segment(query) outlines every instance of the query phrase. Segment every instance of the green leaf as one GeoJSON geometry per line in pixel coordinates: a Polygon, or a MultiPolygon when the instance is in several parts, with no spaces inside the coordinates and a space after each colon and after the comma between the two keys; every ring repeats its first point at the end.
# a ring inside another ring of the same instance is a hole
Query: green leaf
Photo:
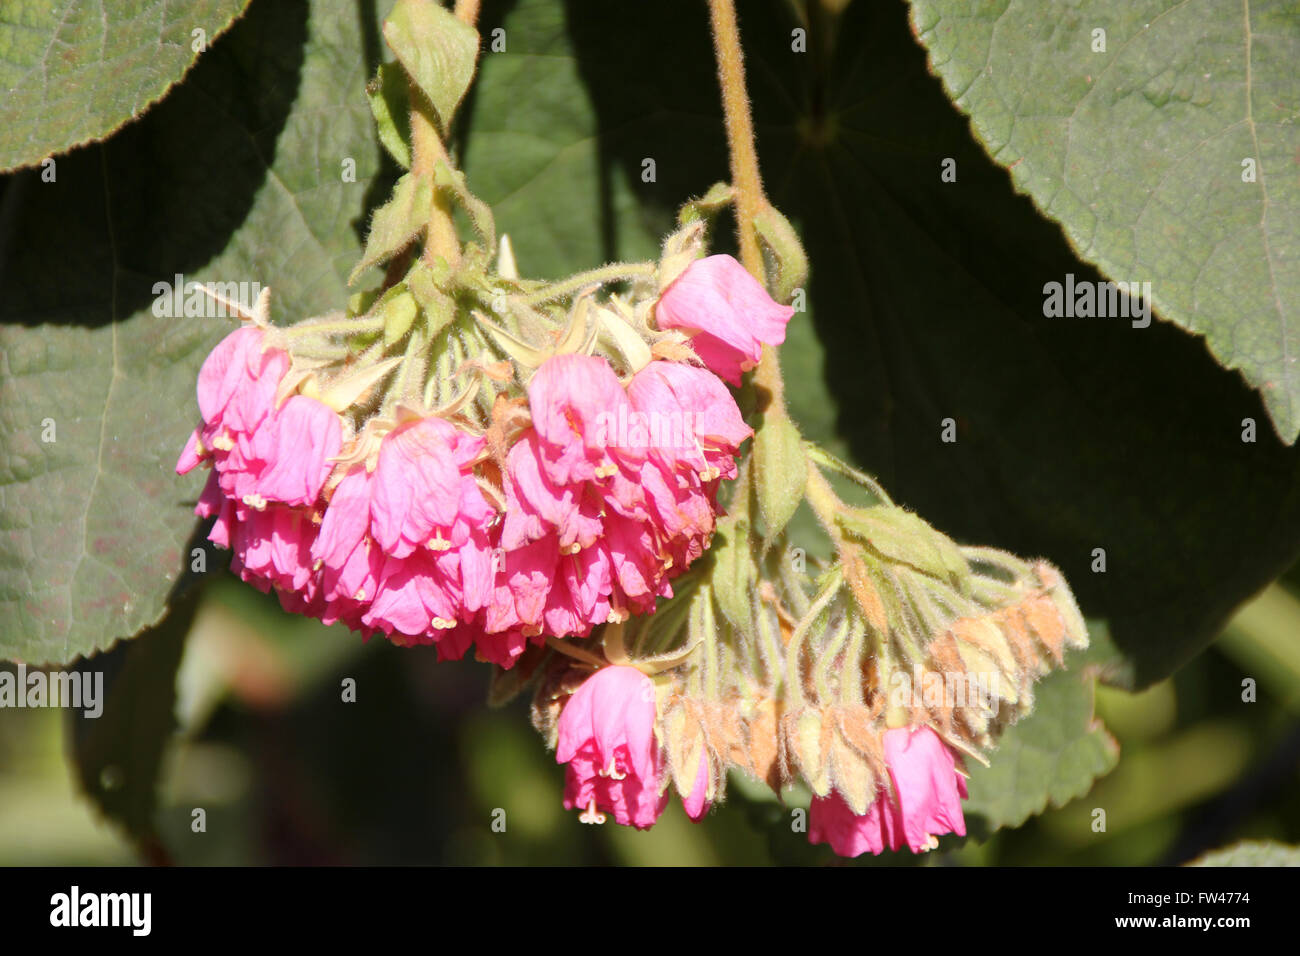
{"type": "MultiPolygon", "coordinates": [[[[690,195],[702,193],[726,174],[725,162],[708,181],[672,195],[662,186],[640,181],[641,159],[660,153],[642,151],[634,176],[612,167],[602,143],[600,122],[579,61],[575,57],[562,5],[544,0],[520,0],[502,21],[498,8],[485,7],[478,27],[486,35],[500,25],[510,39],[505,51],[484,55],[467,109],[463,162],[470,188],[493,209],[499,233],[509,234],[520,270],[526,277],[554,279],[610,261],[657,260],[662,236],[672,231],[677,205],[690,195]],[[662,205],[650,209],[642,205],[651,191],[662,205]]],[[[707,125],[691,117],[676,117],[678,136],[707,125]]],[[[617,87],[627,81],[603,68],[600,73],[617,87]]]]}
{"type": "Polygon", "coordinates": [[[88,718],[82,709],[69,711],[69,756],[81,789],[106,817],[120,825],[147,849],[153,842],[158,779],[166,746],[175,727],[176,676],[197,605],[197,589],[177,604],[160,624],[141,633],[137,639],[81,661],[76,669],[83,680],[100,686],[102,713],[88,718]]]}
{"type": "Polygon", "coordinates": [[[718,519],[711,550],[714,563],[709,579],[714,597],[725,616],[737,629],[751,629],[757,571],[750,550],[748,525],[729,516],[718,519]]]}
{"type": "Polygon", "coordinates": [[[0,25],[0,88],[6,91],[0,106],[0,172],[39,163],[45,158],[84,143],[103,139],[158,101],[191,67],[205,45],[210,44],[245,10],[250,0],[195,0],[182,4],[156,0],[45,0],[8,5],[0,25]]]}
{"type": "Polygon", "coordinates": [[[413,240],[426,227],[433,199],[433,185],[429,179],[416,177],[408,173],[398,180],[390,200],[378,209],[371,220],[364,253],[349,276],[349,284],[353,283],[365,270],[394,256],[413,240]]]}
{"type": "Polygon", "coordinates": [[[1300,241],[1295,228],[1300,189],[1294,163],[1300,144],[1300,76],[1294,66],[1300,40],[1300,12],[1292,2],[1235,3],[1102,0],[1062,8],[1045,17],[1032,2],[972,5],[968,0],[912,0],[912,23],[934,69],[990,155],[1010,170],[1016,189],[1029,195],[1044,213],[1059,222],[1078,255],[1115,279],[1151,283],[1151,299],[1162,317],[1205,338],[1213,355],[1261,391],[1280,436],[1292,443],[1300,432],[1300,369],[1294,357],[1300,332],[1300,241]]]}
{"type": "Polygon", "coordinates": [[[409,88],[405,74],[397,63],[384,63],[379,66],[376,76],[367,85],[366,90],[380,141],[397,163],[404,169],[409,169],[411,164],[409,100],[409,88]]]}
{"type": "Polygon", "coordinates": [[[1084,657],[1075,657],[1069,670],[1054,672],[1035,686],[1035,710],[1003,733],[987,768],[967,760],[969,797],[963,807],[973,833],[1019,826],[1032,815],[1043,812],[1049,805],[1059,807],[1087,793],[1096,779],[1114,769],[1120,752],[1117,743],[1093,715],[1094,682],[1090,673],[1079,666],[1084,657]]]}
{"type": "Polygon", "coordinates": [[[1209,853],[1186,865],[1202,867],[1300,867],[1300,847],[1286,845],[1270,841],[1243,841],[1209,853]]]}
{"type": "Polygon", "coordinates": [[[449,10],[430,0],[398,0],[383,27],[384,37],[409,75],[429,100],[444,131],[449,129],[457,107],[467,91],[474,73],[480,38],[474,28],[461,21],[449,10]]]}
{"type": "MultiPolygon", "coordinates": [[[[363,91],[366,67],[356,16],[340,18],[336,3],[311,6],[264,4],[253,8],[156,110],[106,143],[60,160],[57,183],[42,183],[35,172],[19,174],[6,183],[0,256],[0,657],[62,662],[93,652],[160,620],[169,591],[193,561],[188,536],[205,474],[174,475],[177,457],[198,417],[194,391],[197,369],[212,347],[237,324],[229,318],[155,316],[156,283],[216,281],[257,283],[272,288],[272,314],[279,320],[325,313],[345,304],[345,273],[360,251],[355,225],[364,219],[367,188],[380,163],[363,91]],[[343,181],[343,162],[356,162],[356,182],[343,181]]],[[[212,549],[206,556],[207,574],[216,572],[223,554],[212,549]]]]}
{"type": "Polygon", "coordinates": [[[731,206],[734,201],[734,191],[729,183],[717,182],[702,196],[686,201],[679,210],[677,220],[680,226],[700,219],[709,224],[722,209],[731,206]]]}
{"type": "Polygon", "coordinates": [[[755,431],[753,443],[753,456],[755,495],[764,526],[765,540],[770,542],[783,530],[803,500],[808,474],[808,466],[800,433],[787,416],[765,416],[755,431]]]}
{"type": "Polygon", "coordinates": [[[949,538],[937,531],[917,515],[893,505],[876,505],[844,511],[838,517],[844,529],[887,558],[915,568],[923,573],[961,588],[962,582],[968,575],[967,563],[960,550],[949,538]]]}

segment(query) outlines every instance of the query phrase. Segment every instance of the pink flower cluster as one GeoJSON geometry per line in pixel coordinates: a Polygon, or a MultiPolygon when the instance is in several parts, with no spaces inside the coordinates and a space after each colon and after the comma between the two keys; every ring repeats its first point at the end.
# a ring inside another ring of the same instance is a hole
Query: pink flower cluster
{"type": "Polygon", "coordinates": [[[508,450],[503,474],[487,466],[486,438],[436,416],[402,422],[384,435],[372,460],[346,466],[339,461],[346,440],[341,419],[327,404],[300,394],[277,397],[292,358],[255,327],[241,328],[222,341],[202,365],[197,396],[203,423],[192,435],[176,467],[183,474],[203,462],[213,468],[195,513],[216,519],[209,539],[234,551],[233,570],[263,590],[275,590],[285,608],[406,644],[434,643],[441,657],[460,658],[473,644],[482,658],[510,667],[531,638],[585,635],[597,624],[653,610],[658,597],[671,595],[669,580],[704,553],[714,528],[718,482],[735,475],[737,447],[751,434],[725,385],[755,360],[762,342],[780,342],[791,311],[778,305],[728,256],[694,262],[658,301],[661,325],[697,329],[696,352],[717,368],[656,360],[622,383],[604,357],[570,354],[550,358],[527,383],[528,426],[508,450]],[[628,419],[690,423],[668,441],[628,436],[628,419]],[[737,329],[726,342],[715,334],[723,329],[737,329]]]}
{"type": "Polygon", "coordinates": [[[809,819],[809,840],[813,843],[827,843],[840,856],[855,857],[868,851],[877,855],[887,848],[896,851],[906,844],[915,854],[937,846],[936,837],[948,833],[966,835],[965,823],[960,800],[968,795],[964,779],[956,770],[953,752],[929,726],[919,727],[889,729],[882,735],[886,762],[893,787],[879,792],[865,814],[856,815],[845,800],[834,790],[826,797],[813,797],[809,819]]]}

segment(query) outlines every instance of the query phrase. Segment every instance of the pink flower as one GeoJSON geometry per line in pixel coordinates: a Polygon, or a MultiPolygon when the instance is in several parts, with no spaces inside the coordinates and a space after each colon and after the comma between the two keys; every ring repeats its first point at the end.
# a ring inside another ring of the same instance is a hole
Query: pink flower
{"type": "Polygon", "coordinates": [[[580,686],[561,710],[558,726],[557,762],[567,763],[564,805],[568,809],[583,808],[583,822],[602,822],[600,811],[612,813],[618,823],[644,829],[653,825],[667,803],[668,795],[659,791],[663,775],[662,755],[654,736],[656,701],[654,685],[646,675],[631,666],[609,666],[597,671],[580,686]]]}
{"type": "Polygon", "coordinates": [[[198,404],[204,421],[210,425],[225,423],[232,431],[251,433],[271,408],[279,382],[289,367],[289,356],[281,349],[266,349],[263,330],[254,326],[243,326],[230,334],[217,345],[201,366],[197,387],[198,404]]]}
{"type": "Polygon", "coordinates": [[[736,470],[735,457],[741,444],[752,435],[730,393],[718,377],[708,370],[684,364],[664,361],[652,361],[634,376],[627,388],[633,409],[659,426],[658,438],[666,432],[675,442],[655,441],[651,447],[652,455],[671,468],[683,463],[700,473],[712,471],[724,478],[734,477],[736,470]]]}
{"type": "Polygon", "coordinates": [[[474,630],[463,628],[490,599],[493,580],[493,559],[489,528],[497,514],[482,495],[472,468],[483,447],[483,438],[466,434],[444,420],[430,417],[403,424],[383,437],[373,474],[356,465],[335,487],[312,548],[324,599],[330,603],[330,617],[387,633],[397,644],[436,643],[441,656],[460,658],[473,640],[474,630]]]}
{"type": "Polygon", "coordinates": [[[953,753],[930,727],[888,729],[883,736],[886,761],[893,784],[892,790],[881,790],[864,815],[857,815],[837,792],[813,799],[809,819],[809,840],[813,843],[827,843],[840,856],[854,857],[868,851],[877,855],[887,848],[898,851],[905,843],[915,854],[937,847],[937,836],[949,833],[965,836],[966,830],[960,800],[968,795],[964,780],[956,771],[953,753]]]}
{"type": "Polygon", "coordinates": [[[662,361],[650,362],[624,388],[605,359],[565,354],[543,363],[527,387],[533,427],[522,434],[509,451],[503,480],[506,503],[495,592],[485,620],[488,634],[517,629],[526,634],[585,635],[596,624],[654,610],[656,599],[672,595],[669,579],[685,569],[705,551],[715,523],[718,480],[735,475],[737,446],[752,434],[722,381],[705,369],[662,361]]]}
{"type": "Polygon", "coordinates": [[[534,428],[543,449],[542,464],[549,479],[558,484],[603,477],[616,471],[620,461],[634,463],[644,458],[644,450],[614,448],[607,440],[607,420],[625,412],[630,400],[606,359],[579,354],[563,354],[549,359],[538,368],[527,388],[534,428]]]}
{"type": "Polygon", "coordinates": [[[242,579],[267,592],[272,587],[284,592],[309,592],[314,584],[310,553],[316,530],[308,515],[301,510],[278,504],[268,504],[264,510],[234,508],[237,518],[230,531],[230,542],[234,555],[231,567],[242,579]]]}
{"type": "Polygon", "coordinates": [[[778,345],[784,341],[786,326],[794,310],[773,301],[762,285],[730,255],[714,255],[694,262],[662,293],[655,310],[656,321],[660,329],[677,328],[695,332],[691,345],[703,363],[716,374],[734,385],[739,385],[741,373],[757,365],[763,344],[778,345]]]}
{"type": "Polygon", "coordinates": [[[383,438],[372,480],[371,531],[387,555],[403,559],[422,545],[441,552],[464,543],[473,531],[492,519],[494,512],[477,487],[471,467],[484,446],[484,439],[463,433],[445,420],[430,416],[398,427],[383,438]]]}
{"type": "Polygon", "coordinates": [[[277,407],[276,393],[289,364],[288,354],[279,348],[266,348],[264,331],[248,325],[228,335],[206,359],[200,371],[197,390],[198,403],[204,422],[191,436],[177,464],[177,472],[183,474],[205,460],[214,464],[221,489],[232,500],[260,509],[268,502],[313,506],[332,467],[331,459],[340,452],[341,426],[336,412],[315,399],[296,394],[277,407]]]}
{"type": "Polygon", "coordinates": [[[339,454],[341,443],[341,425],[337,414],[323,402],[301,395],[290,397],[266,419],[254,436],[253,443],[257,459],[264,464],[257,477],[256,493],[267,500],[293,505],[313,506],[333,466],[332,458],[339,454]]]}

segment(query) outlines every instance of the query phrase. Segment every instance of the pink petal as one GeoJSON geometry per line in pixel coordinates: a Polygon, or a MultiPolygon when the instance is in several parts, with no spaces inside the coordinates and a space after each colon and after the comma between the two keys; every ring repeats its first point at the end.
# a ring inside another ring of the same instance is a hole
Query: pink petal
{"type": "Polygon", "coordinates": [[[930,727],[921,726],[910,728],[897,728],[886,731],[883,738],[886,760],[895,789],[905,836],[913,852],[920,852],[928,846],[930,835],[937,836],[950,832],[965,836],[965,826],[959,792],[965,785],[956,771],[953,753],[930,727]]]}
{"type": "Polygon", "coordinates": [[[740,373],[756,364],[761,355],[761,344],[778,345],[784,341],[786,326],[794,310],[773,301],[760,283],[731,256],[715,255],[693,262],[662,294],[655,310],[656,321],[660,329],[678,328],[696,332],[691,345],[707,367],[732,384],[740,384],[740,373]]]}
{"type": "Polygon", "coordinates": [[[293,395],[254,435],[254,445],[260,458],[270,465],[257,479],[257,492],[269,501],[278,501],[294,505],[310,505],[315,502],[333,466],[331,460],[339,454],[341,440],[341,427],[338,415],[324,403],[302,395],[293,395]]]}

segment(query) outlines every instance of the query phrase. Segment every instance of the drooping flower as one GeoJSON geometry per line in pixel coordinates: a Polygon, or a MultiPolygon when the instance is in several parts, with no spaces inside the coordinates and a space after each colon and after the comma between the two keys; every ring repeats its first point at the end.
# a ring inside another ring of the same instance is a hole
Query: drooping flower
{"type": "Polygon", "coordinates": [[[813,843],[828,843],[838,855],[852,857],[868,852],[879,854],[885,849],[897,850],[906,844],[915,854],[937,847],[937,837],[947,833],[965,835],[966,831],[960,800],[968,795],[963,777],[956,770],[953,752],[930,727],[888,729],[882,737],[886,761],[893,787],[880,790],[865,814],[857,815],[835,790],[825,797],[813,797],[809,819],[809,840],[813,843]]]}
{"type": "Polygon", "coordinates": [[[203,424],[193,432],[178,462],[177,471],[182,475],[204,461],[213,464],[222,493],[236,502],[260,510],[268,501],[303,506],[314,503],[332,467],[330,459],[340,452],[341,427],[337,414],[322,402],[296,394],[277,406],[276,393],[290,363],[287,352],[267,345],[263,329],[250,326],[240,328],[222,340],[204,362],[198,378],[197,395],[203,424]]]}
{"type": "Polygon", "coordinates": [[[325,599],[342,605],[334,611],[339,619],[355,621],[366,629],[379,629],[399,643],[436,643],[441,656],[461,657],[473,636],[462,629],[490,599],[493,570],[492,546],[489,531],[496,514],[476,483],[472,467],[482,448],[483,438],[467,435],[440,418],[427,417],[402,424],[382,438],[373,474],[362,465],[354,466],[337,485],[325,512],[312,554],[319,566],[325,599]]]}
{"type": "Polygon", "coordinates": [[[778,345],[784,341],[786,325],[795,310],[773,301],[761,284],[739,262],[729,255],[713,255],[693,262],[663,291],[655,308],[656,323],[660,329],[678,329],[695,333],[691,341],[692,347],[706,367],[733,385],[739,385],[741,373],[757,365],[763,344],[778,345]]]}
{"type": "Polygon", "coordinates": [[[496,592],[485,623],[489,634],[516,628],[525,634],[586,635],[594,625],[653,610],[657,598],[671,596],[670,580],[704,552],[714,527],[718,478],[734,475],[736,446],[750,434],[725,386],[708,370],[661,361],[649,363],[624,387],[605,358],[575,354],[552,357],[540,366],[527,387],[532,426],[519,436],[507,454],[503,480],[506,501],[496,592]]]}
{"type": "Polygon", "coordinates": [[[663,760],[654,732],[657,699],[652,681],[635,667],[611,666],[598,670],[581,685],[564,706],[558,721],[557,762],[567,764],[564,805],[568,809],[581,808],[584,822],[603,822],[602,812],[611,813],[618,823],[643,829],[652,826],[668,802],[668,794],[661,791],[663,760]]]}

